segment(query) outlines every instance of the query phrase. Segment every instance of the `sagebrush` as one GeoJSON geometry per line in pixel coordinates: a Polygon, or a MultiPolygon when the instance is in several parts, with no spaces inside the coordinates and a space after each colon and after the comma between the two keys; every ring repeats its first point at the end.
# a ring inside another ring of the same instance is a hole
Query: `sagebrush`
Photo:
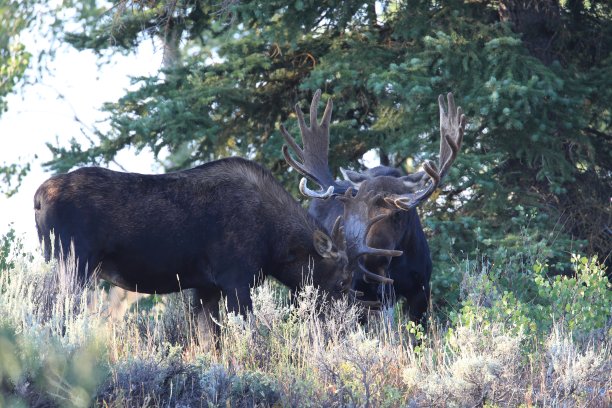
{"type": "Polygon", "coordinates": [[[245,318],[222,312],[220,338],[217,345],[199,325],[188,292],[138,299],[121,317],[111,311],[107,291],[93,284],[80,288],[72,277],[75,263],[45,264],[39,257],[7,256],[0,278],[0,405],[5,406],[327,406],[460,406],[608,406],[610,401],[612,358],[610,339],[611,286],[597,261],[574,255],[575,276],[548,278],[544,263],[533,262],[530,270],[514,271],[526,293],[512,293],[500,277],[500,268],[465,261],[459,307],[452,313],[433,312],[425,327],[409,322],[396,308],[371,317],[367,326],[359,323],[362,310],[346,301],[325,304],[317,290],[308,285],[293,302],[285,289],[271,281],[253,291],[254,311],[245,318]]]}

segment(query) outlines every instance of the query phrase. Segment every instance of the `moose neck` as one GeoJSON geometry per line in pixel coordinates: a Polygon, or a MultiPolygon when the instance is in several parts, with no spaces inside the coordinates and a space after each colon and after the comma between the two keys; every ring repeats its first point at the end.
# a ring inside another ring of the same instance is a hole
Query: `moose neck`
{"type": "Polygon", "coordinates": [[[284,240],[275,246],[275,264],[269,268],[269,274],[294,291],[307,284],[319,285],[320,279],[320,274],[324,272],[321,266],[323,259],[314,248],[313,236],[316,230],[327,230],[296,203],[295,213],[290,218],[276,223],[276,227],[283,232],[278,236],[285,236],[284,240]],[[287,222],[292,222],[291,228],[287,228],[287,222]]]}
{"type": "MultiPolygon", "coordinates": [[[[316,266],[322,259],[315,250],[314,243],[314,234],[316,230],[326,231],[284,188],[269,171],[247,162],[241,162],[244,186],[243,191],[257,191],[256,195],[259,214],[258,219],[265,220],[265,227],[266,233],[258,238],[264,242],[268,252],[265,265],[261,265],[264,274],[272,276],[293,290],[299,288],[303,283],[302,275],[306,276],[309,270],[309,262],[315,264],[314,273],[316,278],[317,270],[316,266]]],[[[316,283],[320,280],[313,279],[316,283]]]]}

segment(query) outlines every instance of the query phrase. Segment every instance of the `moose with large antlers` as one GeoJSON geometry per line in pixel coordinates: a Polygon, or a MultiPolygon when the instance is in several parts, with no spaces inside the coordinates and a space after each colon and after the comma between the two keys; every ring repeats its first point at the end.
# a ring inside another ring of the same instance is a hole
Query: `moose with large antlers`
{"type": "Polygon", "coordinates": [[[71,247],[78,262],[78,274],[82,281],[93,274],[127,290],[162,294],[195,287],[207,314],[218,316],[218,303],[222,295],[227,297],[228,310],[243,314],[251,308],[250,287],[260,282],[262,276],[270,275],[293,290],[310,281],[333,297],[339,297],[349,290],[351,281],[340,218],[330,227],[331,237],[327,235],[325,227],[306,212],[268,171],[254,162],[235,157],[210,162],[192,169],[157,175],[116,172],[102,168],[88,167],[51,177],[40,186],[34,196],[35,219],[39,238],[44,241],[45,258],[67,259],[71,247]],[[306,279],[309,266],[313,266],[311,280],[306,279]]]}
{"type": "Polygon", "coordinates": [[[381,306],[388,299],[406,298],[405,308],[411,319],[417,321],[422,318],[429,304],[431,270],[432,266],[429,248],[416,208],[431,196],[447,173],[455,159],[462,143],[466,122],[466,118],[460,107],[455,106],[453,95],[449,92],[446,107],[443,96],[439,96],[440,120],[440,152],[438,165],[426,160],[422,171],[402,176],[398,169],[385,166],[380,166],[361,172],[342,170],[345,180],[335,181],[328,166],[329,132],[333,103],[329,98],[320,124],[317,118],[317,109],[321,94],[319,89],[314,95],[310,108],[310,126],[306,125],[300,106],[295,106],[303,147],[298,144],[282,124],[281,132],[288,144],[283,146],[283,153],[287,163],[303,176],[300,182],[300,190],[305,196],[317,199],[310,204],[309,212],[326,226],[331,226],[339,216],[343,215],[349,268],[354,271],[351,294],[355,299],[375,308],[381,306]],[[307,178],[321,187],[317,192],[307,187],[307,178]],[[290,147],[297,159],[289,154],[290,147]]]}

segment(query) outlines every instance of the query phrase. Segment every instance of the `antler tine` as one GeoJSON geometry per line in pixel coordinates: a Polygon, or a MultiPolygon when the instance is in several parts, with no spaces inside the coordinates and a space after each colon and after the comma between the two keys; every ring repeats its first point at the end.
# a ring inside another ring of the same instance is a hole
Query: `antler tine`
{"type": "Polygon", "coordinates": [[[305,177],[309,178],[320,186],[320,191],[315,191],[308,188],[305,181],[300,181],[300,191],[306,196],[313,198],[327,198],[333,195],[335,190],[345,191],[343,187],[335,183],[328,166],[329,133],[329,129],[333,107],[333,102],[329,98],[320,125],[317,120],[317,109],[321,96],[321,91],[317,90],[314,95],[310,107],[310,121],[309,126],[306,125],[303,113],[298,103],[294,106],[303,144],[302,149],[282,124],[280,128],[281,132],[288,145],[283,145],[282,152],[288,164],[305,177]],[[289,152],[289,146],[295,153],[299,161],[292,158],[289,152]]]}
{"type": "Polygon", "coordinates": [[[424,163],[423,167],[425,172],[429,176],[433,183],[437,186],[441,180],[441,176],[437,166],[432,162],[428,160],[424,163]]]}
{"type": "Polygon", "coordinates": [[[440,175],[441,178],[445,176],[455,159],[459,149],[460,145],[449,135],[444,135],[444,139],[447,145],[451,152],[445,159],[444,163],[441,163],[442,159],[441,157],[440,159],[441,168],[440,175]]]}
{"type": "Polygon", "coordinates": [[[393,205],[402,210],[409,210],[418,206],[419,204],[428,199],[438,186],[441,180],[439,171],[433,162],[426,161],[423,166],[425,171],[430,178],[429,183],[426,188],[415,193],[410,193],[399,195],[390,195],[385,197],[385,201],[391,205],[393,205]]]}
{"type": "Polygon", "coordinates": [[[367,246],[363,249],[363,250],[359,252],[359,255],[367,255],[382,256],[397,257],[402,255],[404,251],[398,250],[382,249],[378,248],[374,248],[367,246]]]}
{"type": "Polygon", "coordinates": [[[356,300],[359,296],[360,297],[364,296],[364,292],[352,289],[349,289],[349,292],[356,300]]]}
{"type": "MultiPolygon", "coordinates": [[[[313,96],[310,107],[310,124],[311,128],[318,124],[317,119],[317,115],[319,100],[320,102],[321,93],[320,89],[317,89],[317,90],[313,96]]],[[[296,106],[296,111],[301,110],[297,104],[296,106]]]]}
{"type": "Polygon", "coordinates": [[[314,191],[307,187],[307,178],[303,177],[300,181],[299,190],[305,197],[324,199],[328,198],[332,196],[334,192],[334,187],[330,185],[326,191],[314,191]]]}
{"type": "Polygon", "coordinates": [[[450,91],[447,95],[447,110],[445,106],[443,95],[439,95],[438,99],[440,115],[440,154],[439,159],[440,173],[441,179],[445,176],[456,157],[462,143],[466,122],[466,118],[461,107],[456,107],[453,94],[450,91]]]}
{"type": "Polygon", "coordinates": [[[333,228],[331,236],[333,241],[337,243],[341,243],[341,250],[346,252],[346,242],[344,236],[344,228],[342,225],[343,216],[341,215],[336,218],[333,228]]]}
{"type": "MultiPolygon", "coordinates": [[[[300,160],[304,161],[304,153],[301,147],[297,143],[294,138],[290,135],[282,123],[280,126],[281,133],[286,141],[289,144],[300,160]]],[[[287,146],[283,144],[283,153],[287,158],[287,146]]]]}
{"type": "MultiPolygon", "coordinates": [[[[298,120],[298,124],[300,128],[300,131],[303,136],[308,129],[308,128],[305,123],[304,118],[304,116],[299,104],[297,102],[294,106],[294,110],[297,116],[298,120]]],[[[313,98],[313,101],[315,97],[316,99],[316,92],[313,98]]]]}
{"type": "MultiPolygon", "coordinates": [[[[285,158],[289,165],[299,172],[301,174],[305,176],[306,176],[307,172],[306,171],[301,164],[292,158],[288,151],[288,146],[283,144],[282,148],[282,152],[285,158]]],[[[301,147],[298,153],[297,153],[299,157],[301,153],[302,155],[301,161],[302,160],[303,162],[303,153],[301,149],[301,147]]],[[[283,126],[281,128],[281,132],[284,136],[286,131],[283,126]]]]}
{"type": "Polygon", "coordinates": [[[357,299],[361,305],[367,308],[372,309],[381,309],[383,305],[384,304],[380,301],[369,301],[365,300],[357,299]]]}
{"type": "Polygon", "coordinates": [[[383,284],[393,284],[394,280],[378,274],[372,272],[368,270],[360,264],[359,266],[363,273],[363,279],[366,283],[375,282],[383,284]]]}
{"type": "Polygon", "coordinates": [[[321,122],[320,126],[325,129],[329,129],[329,126],[331,121],[331,117],[333,109],[333,100],[330,98],[327,103],[326,106],[321,122]]]}
{"type": "Polygon", "coordinates": [[[349,296],[353,301],[357,302],[362,305],[362,306],[371,310],[376,310],[382,308],[383,304],[380,300],[373,300],[375,301],[370,300],[360,299],[360,297],[365,296],[363,292],[350,289],[349,292],[349,296]]]}

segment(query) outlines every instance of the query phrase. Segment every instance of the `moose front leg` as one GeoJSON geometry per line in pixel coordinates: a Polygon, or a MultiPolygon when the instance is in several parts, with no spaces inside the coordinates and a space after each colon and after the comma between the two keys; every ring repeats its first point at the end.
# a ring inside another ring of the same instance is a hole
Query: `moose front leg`
{"type": "Polygon", "coordinates": [[[428,309],[429,305],[430,292],[429,285],[425,285],[427,286],[423,286],[416,291],[413,296],[407,298],[404,304],[404,312],[409,316],[410,320],[419,323],[425,323],[424,318],[428,309]]]}
{"type": "Polygon", "coordinates": [[[223,290],[223,294],[227,300],[227,311],[242,315],[244,318],[248,312],[252,311],[252,300],[250,294],[250,288],[248,285],[244,285],[225,290],[223,290]]]}
{"type": "Polygon", "coordinates": [[[201,343],[205,345],[208,344],[211,349],[217,349],[221,335],[221,329],[219,325],[220,317],[219,306],[219,302],[221,298],[221,291],[217,288],[198,288],[194,299],[197,321],[197,328],[201,343]]]}

